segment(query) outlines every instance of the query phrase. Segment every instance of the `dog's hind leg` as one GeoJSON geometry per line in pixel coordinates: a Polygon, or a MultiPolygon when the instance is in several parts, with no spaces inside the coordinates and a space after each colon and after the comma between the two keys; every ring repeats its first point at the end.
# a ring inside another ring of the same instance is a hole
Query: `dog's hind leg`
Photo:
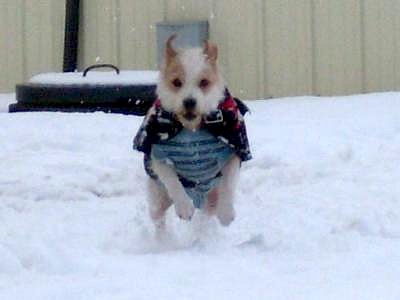
{"type": "Polygon", "coordinates": [[[235,211],[233,205],[235,190],[239,176],[240,163],[240,159],[235,155],[224,167],[222,170],[222,178],[218,190],[218,198],[216,208],[216,213],[217,217],[222,225],[227,226],[234,220],[235,216],[235,211]]]}
{"type": "Polygon", "coordinates": [[[219,194],[218,188],[215,188],[209,192],[207,201],[204,206],[204,212],[210,216],[212,216],[216,214],[216,210],[218,201],[218,192],[219,194]]]}
{"type": "Polygon", "coordinates": [[[164,187],[149,177],[147,185],[148,191],[148,200],[150,216],[156,228],[156,234],[161,234],[165,229],[165,216],[166,212],[172,203],[164,187]]]}

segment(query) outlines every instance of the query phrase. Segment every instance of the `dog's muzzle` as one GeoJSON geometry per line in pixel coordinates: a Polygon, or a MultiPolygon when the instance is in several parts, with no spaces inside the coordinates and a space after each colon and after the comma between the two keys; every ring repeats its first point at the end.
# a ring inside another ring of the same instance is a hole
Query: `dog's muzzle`
{"type": "Polygon", "coordinates": [[[193,98],[187,98],[183,100],[183,107],[185,112],[184,112],[183,116],[186,120],[191,121],[197,118],[196,108],[197,104],[197,101],[193,98]]]}

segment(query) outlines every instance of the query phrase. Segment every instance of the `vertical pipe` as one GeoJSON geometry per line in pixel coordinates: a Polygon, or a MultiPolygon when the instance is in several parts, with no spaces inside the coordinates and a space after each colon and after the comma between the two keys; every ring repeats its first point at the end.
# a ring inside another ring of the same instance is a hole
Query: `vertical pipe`
{"type": "Polygon", "coordinates": [[[65,30],[64,45],[64,51],[63,72],[73,72],[77,69],[78,47],[79,20],[79,12],[80,0],[66,0],[65,30]]]}

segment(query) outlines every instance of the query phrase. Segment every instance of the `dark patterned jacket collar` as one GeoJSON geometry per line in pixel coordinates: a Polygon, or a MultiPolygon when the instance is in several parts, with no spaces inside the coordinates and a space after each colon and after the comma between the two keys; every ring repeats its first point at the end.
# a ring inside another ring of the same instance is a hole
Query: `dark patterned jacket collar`
{"type": "MultiPolygon", "coordinates": [[[[231,147],[242,161],[246,161],[252,158],[247,137],[246,128],[243,116],[248,112],[248,108],[241,100],[232,97],[226,88],[224,100],[219,105],[217,110],[211,112],[203,118],[202,128],[206,129],[219,139],[231,147]]],[[[133,148],[145,154],[145,165],[148,172],[150,156],[152,145],[164,140],[167,140],[173,137],[181,131],[182,127],[181,123],[177,120],[175,114],[164,110],[158,98],[148,112],[134,139],[133,148]]]]}

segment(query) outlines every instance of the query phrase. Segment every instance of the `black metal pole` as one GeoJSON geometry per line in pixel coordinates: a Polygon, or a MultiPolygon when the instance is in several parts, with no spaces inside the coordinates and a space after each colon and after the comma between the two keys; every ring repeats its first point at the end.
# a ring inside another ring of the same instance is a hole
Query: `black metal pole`
{"type": "Polygon", "coordinates": [[[73,72],[77,69],[78,49],[79,20],[79,14],[80,0],[66,0],[65,30],[64,45],[64,51],[63,72],[73,72]]]}

